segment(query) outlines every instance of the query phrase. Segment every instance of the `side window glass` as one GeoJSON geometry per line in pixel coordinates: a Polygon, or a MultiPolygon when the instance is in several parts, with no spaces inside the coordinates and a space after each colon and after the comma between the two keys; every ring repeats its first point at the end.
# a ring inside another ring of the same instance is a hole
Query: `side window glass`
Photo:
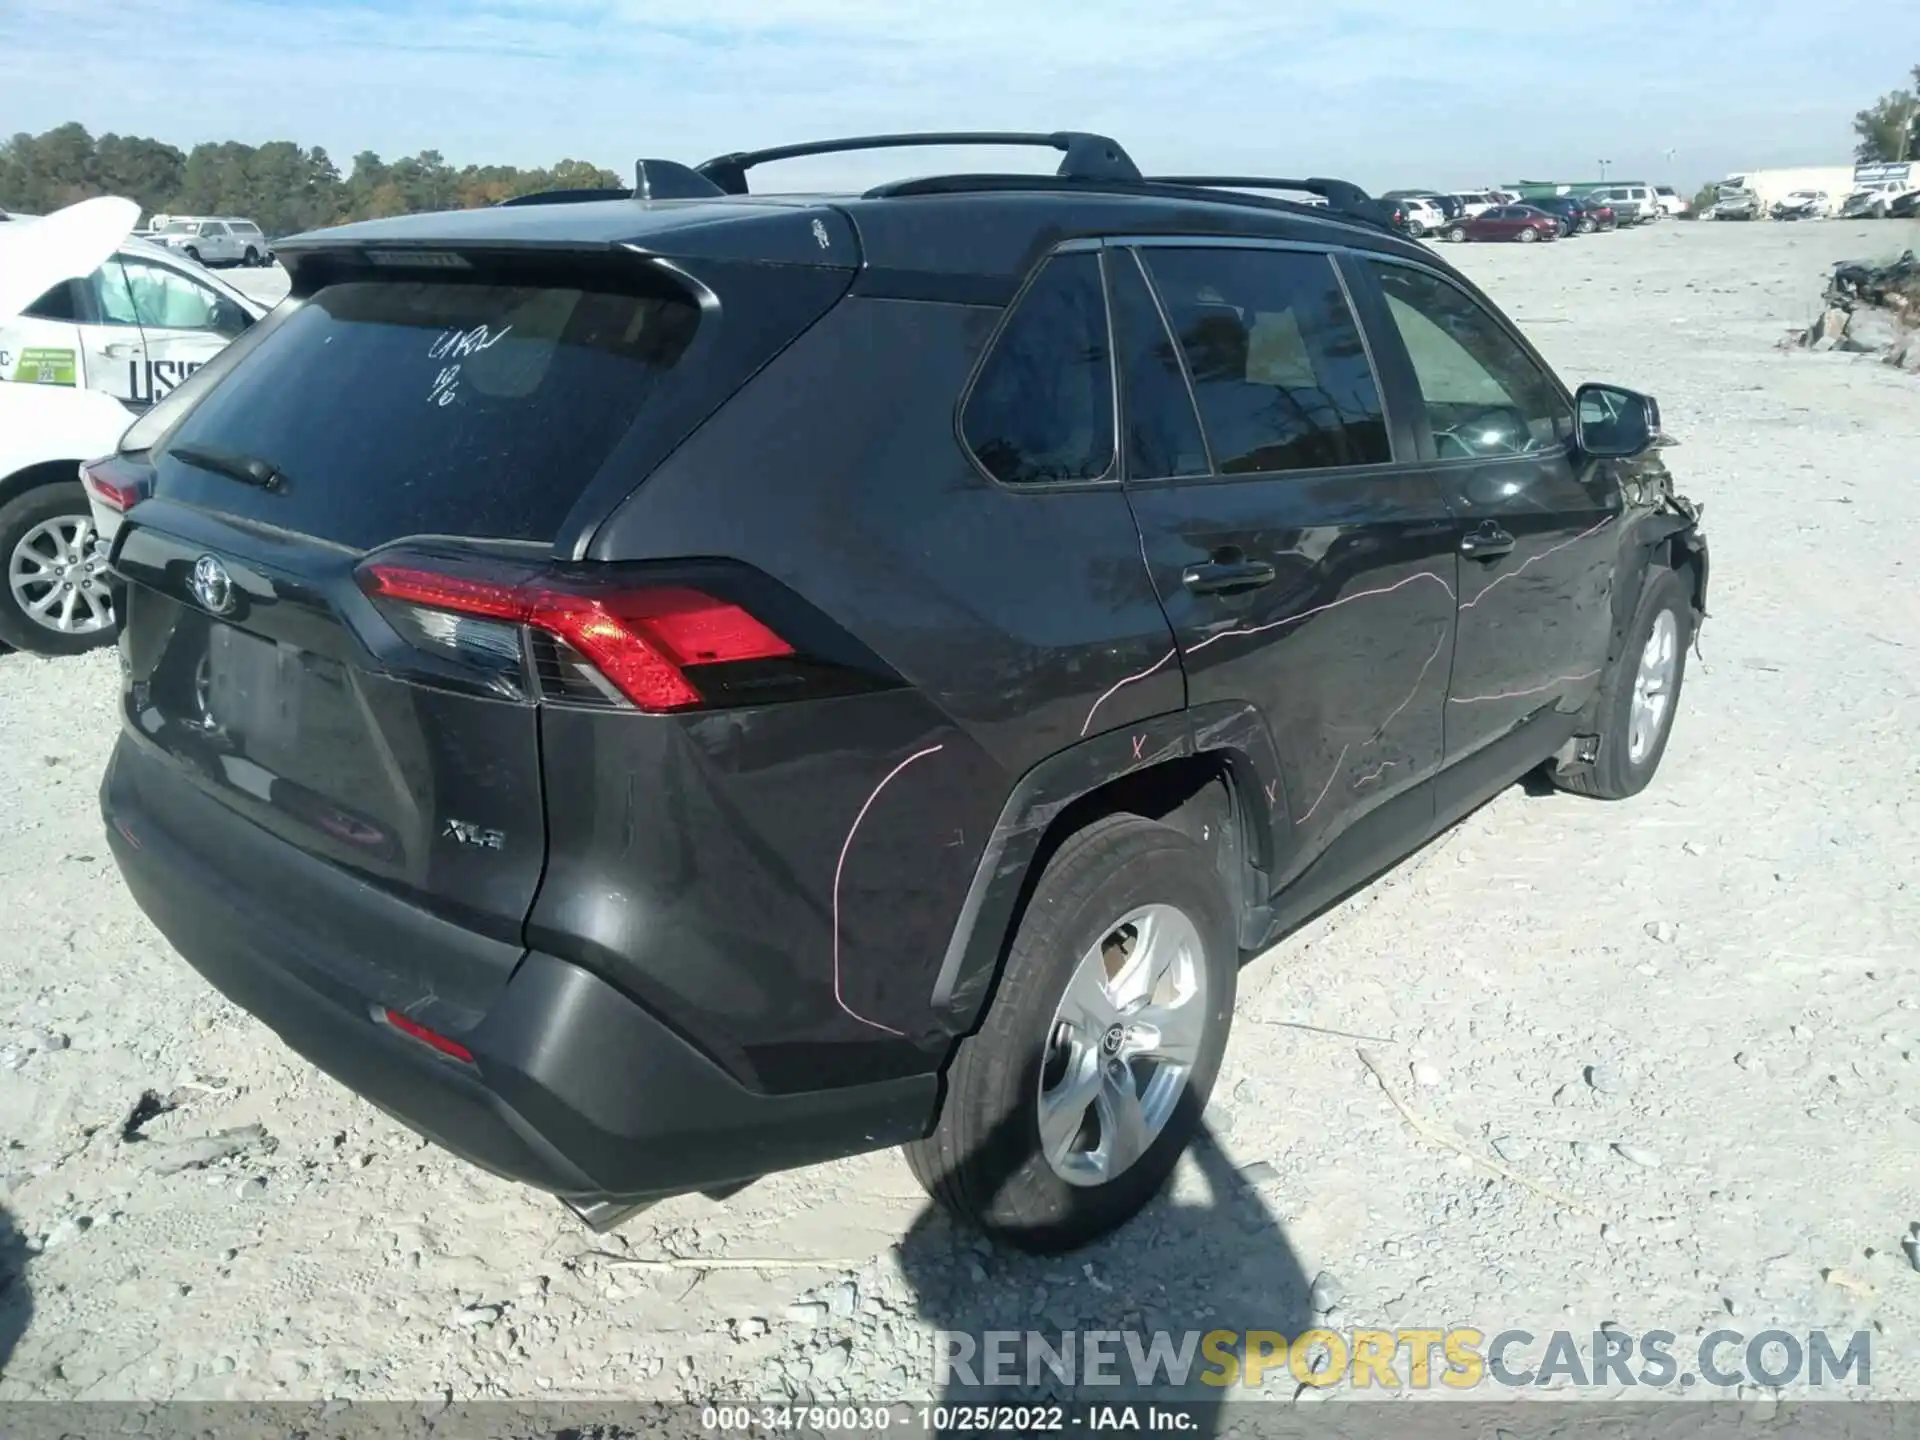
{"type": "Polygon", "coordinates": [[[1438,277],[1403,266],[1375,264],[1390,311],[1416,373],[1439,458],[1452,459],[1511,454],[1550,449],[1564,443],[1572,434],[1572,413],[1551,380],[1478,302],[1438,277]]]}
{"type": "Polygon", "coordinates": [[[126,268],[120,261],[110,260],[97,269],[83,282],[92,294],[93,323],[112,326],[136,326],[140,323],[136,311],[135,301],[126,268]]]}
{"type": "Polygon", "coordinates": [[[121,302],[124,307],[129,290],[136,322],[147,328],[209,332],[231,336],[245,329],[250,317],[215,292],[168,268],[131,261],[105,267],[124,270],[125,278],[121,302]]]}
{"type": "Polygon", "coordinates": [[[23,318],[62,322],[77,322],[79,318],[73,282],[62,282],[49,290],[23,312],[23,318]]]}
{"type": "Polygon", "coordinates": [[[1156,248],[1142,251],[1183,350],[1217,469],[1223,473],[1251,473],[1384,463],[1392,457],[1380,395],[1361,335],[1327,254],[1253,249],[1156,248]]]}
{"type": "Polygon", "coordinates": [[[1002,483],[1021,485],[1097,480],[1112,470],[1114,417],[1110,353],[1098,255],[1078,253],[1051,258],[1017,303],[1017,308],[1001,331],[967,401],[961,427],[966,443],[982,466],[1002,483]]]}
{"type": "Polygon", "coordinates": [[[1202,432],[1180,360],[1134,255],[1121,250],[1109,254],[1108,270],[1122,380],[1127,474],[1136,479],[1206,475],[1210,469],[1202,432]]]}

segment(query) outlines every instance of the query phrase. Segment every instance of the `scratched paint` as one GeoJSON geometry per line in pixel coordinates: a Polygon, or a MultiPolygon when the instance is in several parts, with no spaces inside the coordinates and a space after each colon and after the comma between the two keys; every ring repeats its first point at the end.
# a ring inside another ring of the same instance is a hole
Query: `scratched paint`
{"type": "Polygon", "coordinates": [[[1090,709],[1080,731],[1083,738],[1088,734],[1095,716],[1100,708],[1124,687],[1148,678],[1159,671],[1179,653],[1176,647],[1146,669],[1117,682],[1098,698],[1090,709]]]}
{"type": "Polygon", "coordinates": [[[833,990],[835,1001],[843,1012],[860,1023],[894,1036],[903,1036],[903,1032],[858,1013],[846,1002],[842,989],[841,942],[841,885],[847,859],[860,826],[880,796],[895,779],[915,763],[942,751],[945,745],[936,744],[909,755],[897,765],[874,787],[855,817],[843,842],[835,868],[832,892],[832,944],[833,990]]]}
{"type": "Polygon", "coordinates": [[[1459,605],[1459,611],[1463,612],[1473,608],[1498,586],[1521,575],[1535,564],[1587,539],[1613,523],[1614,517],[1609,515],[1582,533],[1533,555],[1516,568],[1497,577],[1478,592],[1473,599],[1459,605]]]}
{"type": "Polygon", "coordinates": [[[1576,674],[1560,676],[1536,686],[1481,695],[1462,697],[1449,697],[1449,704],[1473,704],[1527,697],[1543,693],[1564,685],[1595,678],[1602,673],[1599,668],[1576,674]]]}

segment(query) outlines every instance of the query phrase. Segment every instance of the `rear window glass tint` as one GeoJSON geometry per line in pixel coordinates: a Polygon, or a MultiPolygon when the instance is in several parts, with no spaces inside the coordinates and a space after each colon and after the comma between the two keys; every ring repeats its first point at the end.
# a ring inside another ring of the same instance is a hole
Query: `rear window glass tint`
{"type": "Polygon", "coordinates": [[[1100,479],[1113,467],[1114,413],[1106,314],[1098,257],[1086,252],[1050,259],[1019,301],[981,371],[964,409],[962,428],[967,445],[988,473],[1006,484],[1064,483],[1100,479]]]}
{"type": "Polygon", "coordinates": [[[354,282],[326,287],[298,307],[182,423],[160,451],[162,488],[211,507],[248,514],[360,549],[423,532],[551,542],[571,507],[642,410],[660,377],[681,361],[698,321],[697,307],[686,298],[525,285],[419,281],[354,282]],[[175,444],[210,445],[268,461],[288,477],[285,491],[269,496],[164,458],[175,444]]]}

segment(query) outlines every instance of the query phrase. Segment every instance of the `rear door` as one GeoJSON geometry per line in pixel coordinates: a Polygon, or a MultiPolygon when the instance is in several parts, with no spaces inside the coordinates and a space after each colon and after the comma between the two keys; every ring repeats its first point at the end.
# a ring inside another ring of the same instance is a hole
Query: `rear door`
{"type": "Polygon", "coordinates": [[[1611,624],[1611,587],[1624,501],[1610,465],[1579,459],[1574,445],[1572,403],[1551,373],[1503,320],[1453,279],[1410,262],[1371,257],[1357,264],[1362,283],[1375,286],[1392,322],[1376,348],[1383,365],[1410,378],[1423,403],[1414,420],[1429,475],[1457,516],[1459,611],[1445,728],[1449,765],[1498,741],[1544,710],[1574,708],[1591,693],[1605,663],[1611,624]]]}
{"type": "Polygon", "coordinates": [[[1319,249],[1188,241],[1110,250],[1110,279],[1126,380],[1128,485],[1155,584],[1182,649],[1190,704],[1251,702],[1265,718],[1282,775],[1267,801],[1282,885],[1362,815],[1431,775],[1441,762],[1444,689],[1453,629],[1453,521],[1429,474],[1403,450],[1405,432],[1389,421],[1367,347],[1330,253],[1319,249]]]}

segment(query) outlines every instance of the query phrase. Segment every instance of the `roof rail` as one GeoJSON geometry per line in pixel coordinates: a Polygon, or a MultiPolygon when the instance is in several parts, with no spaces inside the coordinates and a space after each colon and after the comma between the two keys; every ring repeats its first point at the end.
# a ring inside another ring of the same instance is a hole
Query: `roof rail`
{"type": "Polygon", "coordinates": [[[634,192],[626,189],[600,188],[564,189],[532,193],[497,202],[495,208],[506,208],[541,205],[579,203],[632,198],[634,192]]]}
{"type": "Polygon", "coordinates": [[[1401,233],[1392,223],[1390,208],[1365,196],[1364,192],[1341,181],[1248,181],[1234,177],[1229,188],[1217,189],[1226,182],[1219,180],[1144,178],[1137,181],[1077,181],[1064,186],[1058,177],[1011,174],[975,174],[926,177],[885,183],[864,192],[867,199],[998,191],[1057,192],[1063,190],[1164,198],[1206,199],[1211,202],[1238,204],[1339,222],[1361,224],[1397,235],[1401,233]],[[1244,193],[1243,189],[1272,189],[1321,194],[1308,186],[1347,187],[1337,191],[1344,205],[1328,197],[1325,205],[1244,193]],[[1191,192],[1211,188],[1214,192],[1202,197],[1191,192]]]}
{"type": "Polygon", "coordinates": [[[1344,180],[1316,177],[1302,179],[1242,176],[1150,176],[1150,183],[1207,188],[1277,190],[1315,195],[1325,200],[1329,208],[1348,217],[1391,228],[1391,207],[1384,206],[1359,187],[1344,180]]]}
{"type": "Polygon", "coordinates": [[[1048,147],[1065,154],[1056,174],[1063,177],[1087,180],[1138,181],[1143,177],[1126,150],[1110,138],[1085,132],[982,132],[926,132],[856,137],[783,146],[718,156],[694,168],[727,194],[748,194],[746,170],[774,161],[866,150],[966,146],[1048,147]]]}

